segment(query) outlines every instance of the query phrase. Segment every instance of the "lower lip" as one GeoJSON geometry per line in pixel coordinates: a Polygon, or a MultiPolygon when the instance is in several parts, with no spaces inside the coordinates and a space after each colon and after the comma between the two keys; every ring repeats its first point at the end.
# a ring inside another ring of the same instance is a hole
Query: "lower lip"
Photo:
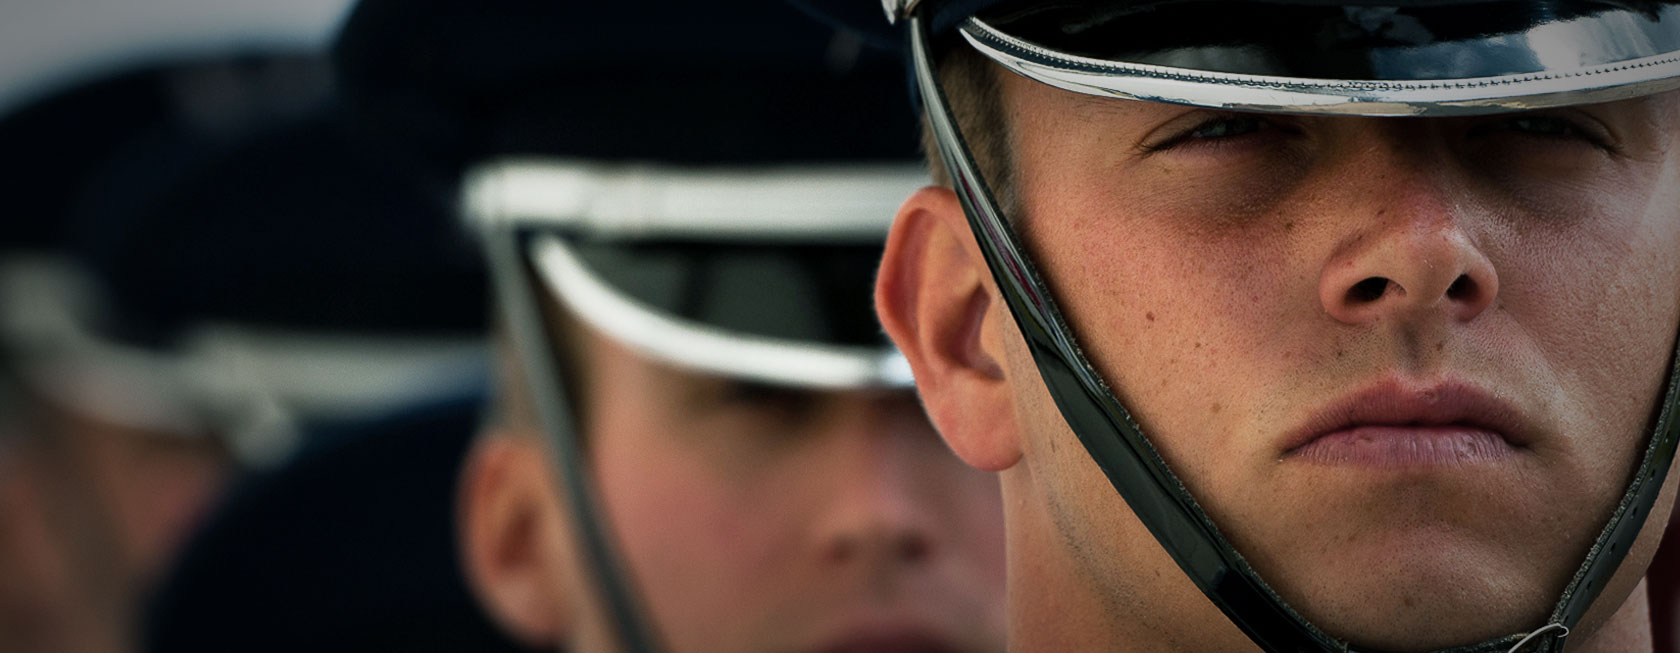
{"type": "Polygon", "coordinates": [[[843,643],[827,647],[821,649],[821,653],[953,653],[955,649],[933,638],[924,636],[886,636],[884,637],[864,637],[849,639],[843,643]]]}
{"type": "Polygon", "coordinates": [[[1360,467],[1433,467],[1486,464],[1505,460],[1515,453],[1515,448],[1497,433],[1479,428],[1455,425],[1437,426],[1360,426],[1326,434],[1290,452],[1287,456],[1309,462],[1328,465],[1360,467]]]}
{"type": "Polygon", "coordinates": [[[872,641],[860,641],[823,649],[823,653],[952,653],[953,649],[945,646],[922,642],[872,641]]]}

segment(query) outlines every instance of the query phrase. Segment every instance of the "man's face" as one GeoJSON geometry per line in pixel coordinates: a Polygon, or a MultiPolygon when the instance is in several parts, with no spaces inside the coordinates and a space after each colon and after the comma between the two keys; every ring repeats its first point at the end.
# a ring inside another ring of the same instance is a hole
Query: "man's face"
{"type": "Polygon", "coordinates": [[[230,462],[215,440],[115,424],[41,401],[32,408],[34,432],[15,447],[0,453],[0,575],[9,580],[0,587],[0,648],[10,651],[111,652],[134,648],[128,629],[147,590],[166,569],[223,484],[230,462]]]}
{"type": "MultiPolygon", "coordinates": [[[[1008,75],[1004,86],[1021,206],[1017,224],[1086,353],[1215,522],[1286,601],[1329,632],[1388,649],[1443,646],[1530,629],[1552,605],[1621,496],[1656,407],[1672,351],[1680,292],[1680,174],[1675,153],[1680,110],[1673,95],[1539,113],[1451,119],[1367,119],[1236,114],[1160,104],[1093,99],[1008,75]]],[[[1132,604],[1165,559],[1136,522],[1112,517],[1127,508],[1069,433],[1017,345],[1006,361],[1017,372],[1024,454],[1055,521],[1098,591],[1132,604]]]]}
{"type": "Polygon", "coordinates": [[[608,522],[661,638],[677,651],[994,651],[1002,648],[1003,550],[1001,506],[994,477],[968,468],[945,448],[909,392],[815,392],[766,387],[691,373],[654,363],[592,332],[587,337],[587,444],[608,522]]]}

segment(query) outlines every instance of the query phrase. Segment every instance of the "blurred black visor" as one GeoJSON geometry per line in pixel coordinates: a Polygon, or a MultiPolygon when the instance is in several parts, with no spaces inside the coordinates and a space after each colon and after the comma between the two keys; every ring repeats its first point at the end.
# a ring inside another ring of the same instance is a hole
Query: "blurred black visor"
{"type": "Polygon", "coordinates": [[[524,252],[550,295],[582,322],[652,358],[703,372],[775,384],[827,389],[910,386],[909,367],[882,334],[871,304],[874,275],[886,231],[899,201],[928,181],[925,169],[913,164],[802,165],[686,168],[546,160],[506,161],[480,169],[468,180],[466,213],[481,221],[499,221],[526,233],[524,252]]]}
{"type": "Polygon", "coordinates": [[[1083,2],[1001,2],[961,22],[959,34],[985,55],[1019,74],[1067,90],[1095,95],[1238,110],[1359,115],[1459,115],[1543,108],[1624,99],[1675,88],[1680,65],[1680,7],[1668,2],[1358,2],[1190,0],[1098,0],[1083,2]]]}

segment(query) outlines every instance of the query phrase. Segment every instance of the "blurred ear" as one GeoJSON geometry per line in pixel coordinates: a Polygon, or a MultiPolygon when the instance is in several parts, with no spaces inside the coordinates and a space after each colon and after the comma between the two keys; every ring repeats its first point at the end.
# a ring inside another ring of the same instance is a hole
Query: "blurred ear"
{"type": "Polygon", "coordinates": [[[1002,366],[1004,329],[1012,328],[955,194],[949,188],[929,187],[917,191],[901,206],[888,237],[875,292],[876,309],[887,332],[908,360],[928,414],[950,447],[972,467],[998,472],[1014,465],[1021,455],[1012,390],[1002,366]]]}
{"type": "Polygon", "coordinates": [[[573,606],[568,598],[565,560],[569,545],[554,484],[544,449],[534,437],[491,432],[477,441],[464,465],[458,489],[458,524],[464,571],[469,585],[485,610],[505,632],[525,644],[547,648],[556,647],[569,630],[573,606]]]}

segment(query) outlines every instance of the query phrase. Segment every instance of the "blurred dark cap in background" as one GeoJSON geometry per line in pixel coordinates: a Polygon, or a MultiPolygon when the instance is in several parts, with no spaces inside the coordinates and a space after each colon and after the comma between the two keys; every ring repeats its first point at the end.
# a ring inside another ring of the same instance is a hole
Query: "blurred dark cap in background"
{"type": "Polygon", "coordinates": [[[815,20],[788,20],[795,11],[781,2],[598,3],[543,0],[367,0],[354,9],[333,50],[352,103],[375,118],[373,124],[430,137],[434,151],[467,161],[505,154],[553,154],[599,160],[641,160],[718,165],[766,162],[909,159],[916,157],[916,128],[908,113],[897,59],[872,47],[856,32],[838,31],[815,20]]]}

